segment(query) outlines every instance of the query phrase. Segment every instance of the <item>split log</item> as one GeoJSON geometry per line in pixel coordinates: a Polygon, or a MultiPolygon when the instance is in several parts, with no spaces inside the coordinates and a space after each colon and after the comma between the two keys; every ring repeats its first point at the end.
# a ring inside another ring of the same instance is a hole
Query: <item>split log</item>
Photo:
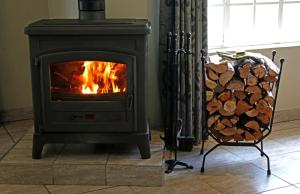
{"type": "Polygon", "coordinates": [[[239,116],[244,113],[248,111],[253,107],[246,102],[242,100],[240,100],[239,102],[238,100],[236,111],[235,109],[235,114],[239,116]]]}
{"type": "Polygon", "coordinates": [[[236,133],[235,135],[234,133],[234,138],[232,138],[236,141],[243,141],[244,139],[241,134],[236,133]]]}
{"type": "Polygon", "coordinates": [[[264,65],[258,64],[259,65],[255,65],[252,69],[252,71],[256,77],[260,79],[264,77],[265,77],[266,73],[266,67],[265,69],[264,65]]]}
{"type": "Polygon", "coordinates": [[[226,112],[234,112],[235,111],[237,107],[236,106],[236,100],[235,99],[231,99],[229,100],[228,100],[224,103],[223,108],[226,112]]]}
{"type": "Polygon", "coordinates": [[[226,72],[221,74],[220,76],[219,83],[223,86],[225,86],[233,77],[235,73],[233,72],[235,71],[227,70],[226,72]]]}
{"type": "Polygon", "coordinates": [[[254,108],[246,112],[246,115],[250,117],[255,117],[260,113],[254,108]]]}
{"type": "Polygon", "coordinates": [[[265,90],[266,92],[270,92],[271,91],[271,87],[269,82],[263,81],[259,83],[259,86],[265,90]]]}
{"type": "Polygon", "coordinates": [[[260,113],[265,113],[265,111],[268,106],[268,104],[265,100],[261,99],[261,101],[260,99],[256,105],[256,110],[260,113]]]}
{"type": "Polygon", "coordinates": [[[245,140],[248,141],[252,141],[256,140],[255,136],[250,133],[251,132],[245,131],[245,140]]]}
{"type": "Polygon", "coordinates": [[[250,72],[251,66],[251,64],[247,63],[245,64],[240,68],[239,68],[238,72],[239,70],[239,76],[242,78],[246,79],[248,76],[250,72]]]}
{"type": "Polygon", "coordinates": [[[245,124],[245,128],[246,127],[250,129],[252,129],[256,131],[260,131],[260,126],[258,122],[253,120],[249,121],[245,124]]]}
{"type": "Polygon", "coordinates": [[[240,91],[235,91],[235,98],[236,96],[239,100],[243,100],[248,96],[244,93],[246,92],[240,91]]]}
{"type": "Polygon", "coordinates": [[[240,128],[238,128],[236,132],[238,133],[236,134],[240,134],[240,135],[244,133],[246,131],[244,129],[240,128]]]}
{"type": "Polygon", "coordinates": [[[232,116],[236,113],[235,112],[231,112],[225,111],[223,108],[219,110],[219,113],[223,116],[232,116]]]}
{"type": "Polygon", "coordinates": [[[228,127],[229,128],[225,128],[221,130],[220,129],[220,133],[226,136],[232,136],[236,134],[236,128],[228,127]]]}
{"type": "Polygon", "coordinates": [[[239,117],[237,116],[232,116],[230,119],[231,123],[234,125],[239,121],[239,117]]]}
{"type": "Polygon", "coordinates": [[[278,76],[275,77],[271,76],[267,75],[269,76],[265,76],[264,79],[266,81],[271,83],[275,83],[278,79],[278,76]]]}
{"type": "Polygon", "coordinates": [[[251,105],[253,105],[259,100],[263,98],[262,94],[258,93],[253,93],[255,94],[251,94],[250,99],[249,101],[251,105]]]}
{"type": "Polygon", "coordinates": [[[229,127],[233,127],[233,126],[232,122],[228,119],[224,119],[220,121],[222,122],[221,123],[226,126],[229,127]]]}
{"type": "Polygon", "coordinates": [[[209,79],[214,80],[215,81],[219,79],[218,75],[212,70],[208,70],[208,75],[209,79]]]}
{"type": "Polygon", "coordinates": [[[269,119],[271,119],[273,114],[273,108],[271,107],[266,107],[265,111],[264,109],[264,114],[266,114],[267,115],[269,119]]]}
{"type": "Polygon", "coordinates": [[[275,77],[279,75],[278,74],[276,71],[277,70],[271,69],[270,68],[268,72],[269,76],[275,77]]]}
{"type": "Polygon", "coordinates": [[[274,104],[275,99],[274,98],[272,92],[268,92],[268,95],[264,97],[264,100],[271,106],[275,105],[274,104]]]}
{"type": "Polygon", "coordinates": [[[231,80],[228,85],[227,88],[227,89],[237,91],[244,91],[244,83],[242,81],[238,80],[234,80],[236,79],[232,80],[231,80]]]}
{"type": "Polygon", "coordinates": [[[223,91],[218,97],[218,99],[222,102],[224,102],[230,99],[232,95],[230,90],[225,90],[227,91],[223,91]]]}
{"type": "Polygon", "coordinates": [[[210,91],[206,91],[206,101],[211,101],[212,100],[214,96],[214,92],[210,91]]]}
{"type": "Polygon", "coordinates": [[[212,90],[214,90],[218,85],[216,82],[209,79],[206,79],[205,83],[206,87],[212,90]]]}
{"type": "Polygon", "coordinates": [[[225,89],[225,87],[224,87],[219,84],[218,85],[215,89],[214,88],[215,93],[220,93],[224,91],[225,89]]]}
{"type": "Polygon", "coordinates": [[[258,86],[250,86],[246,87],[245,91],[252,94],[260,94],[262,92],[260,87],[258,86]]]}
{"type": "Polygon", "coordinates": [[[221,109],[222,109],[222,105],[221,101],[220,101],[215,98],[207,104],[207,112],[208,110],[210,115],[216,112],[221,109]]]}
{"type": "Polygon", "coordinates": [[[220,117],[220,115],[216,115],[209,117],[207,121],[208,128],[209,127],[211,127],[220,117]]]}
{"type": "Polygon", "coordinates": [[[226,61],[224,61],[218,64],[211,63],[207,64],[207,67],[217,73],[225,73],[228,69],[228,62],[226,61]]]}
{"type": "Polygon", "coordinates": [[[251,74],[250,73],[246,80],[248,86],[256,86],[258,82],[258,78],[254,76],[251,74]]]}
{"type": "Polygon", "coordinates": [[[259,116],[258,114],[257,119],[263,123],[264,124],[268,125],[270,121],[270,120],[268,116],[269,115],[267,115],[263,113],[259,113],[259,116]]]}
{"type": "Polygon", "coordinates": [[[226,127],[223,123],[218,120],[214,128],[214,129],[218,131],[224,129],[226,127]]]}
{"type": "Polygon", "coordinates": [[[261,139],[263,137],[263,133],[260,131],[255,131],[257,132],[253,133],[253,135],[255,138],[257,140],[261,139]]]}
{"type": "Polygon", "coordinates": [[[227,142],[233,139],[234,138],[233,134],[232,136],[223,136],[220,138],[223,142],[227,142]]]}

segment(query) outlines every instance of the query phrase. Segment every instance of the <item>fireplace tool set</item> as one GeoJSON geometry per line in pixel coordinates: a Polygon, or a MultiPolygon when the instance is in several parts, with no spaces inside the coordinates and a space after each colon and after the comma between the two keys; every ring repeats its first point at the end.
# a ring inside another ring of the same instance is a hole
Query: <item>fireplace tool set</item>
{"type": "Polygon", "coordinates": [[[168,166],[166,173],[172,172],[177,165],[185,167],[189,169],[193,169],[193,166],[191,166],[186,163],[177,160],[177,149],[178,137],[181,132],[182,128],[182,120],[180,117],[180,113],[179,109],[180,103],[179,99],[180,89],[178,82],[179,80],[179,72],[182,71],[180,63],[184,63],[186,61],[178,59],[183,59],[189,55],[191,55],[190,44],[191,46],[191,33],[187,33],[181,32],[179,39],[179,48],[177,47],[178,43],[178,35],[169,31],[167,41],[167,100],[166,125],[165,136],[163,139],[165,142],[166,147],[174,152],[174,159],[164,161],[168,166]],[[185,49],[185,36],[187,40],[186,47],[185,49]]]}
{"type": "MultiPolygon", "coordinates": [[[[280,59],[280,65],[279,69],[273,62],[277,51],[272,51],[272,61],[264,57],[262,61],[255,55],[244,53],[232,55],[231,53],[218,53],[221,60],[219,64],[215,64],[209,60],[208,62],[203,49],[202,51],[202,75],[203,79],[202,86],[202,93],[203,97],[202,108],[202,124],[204,132],[218,143],[205,153],[203,157],[201,172],[204,172],[205,160],[208,154],[220,146],[241,146],[254,147],[259,151],[261,155],[267,157],[267,174],[271,175],[269,156],[263,151],[263,140],[271,133],[278,93],[284,59],[280,59]],[[228,63],[233,64],[232,72],[227,74],[231,75],[226,78],[225,73],[220,73],[219,68],[223,65],[228,65],[228,63]],[[215,81],[210,81],[214,76],[212,68],[220,74],[219,80],[215,81]],[[233,107],[233,114],[229,114],[228,110],[233,107]],[[243,87],[239,91],[239,81],[243,87]],[[266,63],[273,65],[267,67],[266,63]],[[221,86],[226,86],[225,91],[221,86]],[[252,62],[251,66],[248,62],[252,62]]],[[[202,156],[205,142],[203,139],[201,154],[202,156]]]]}

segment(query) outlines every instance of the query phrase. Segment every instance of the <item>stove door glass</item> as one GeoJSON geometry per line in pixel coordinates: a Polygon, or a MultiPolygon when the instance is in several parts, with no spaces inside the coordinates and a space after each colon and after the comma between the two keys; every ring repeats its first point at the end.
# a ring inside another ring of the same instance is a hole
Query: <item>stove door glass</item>
{"type": "Polygon", "coordinates": [[[106,97],[112,98],[115,97],[126,96],[127,88],[127,71],[126,64],[116,62],[106,61],[82,61],[69,61],[60,63],[50,64],[50,81],[51,97],[53,101],[60,100],[80,100],[95,99],[93,100],[102,99],[106,97]]]}

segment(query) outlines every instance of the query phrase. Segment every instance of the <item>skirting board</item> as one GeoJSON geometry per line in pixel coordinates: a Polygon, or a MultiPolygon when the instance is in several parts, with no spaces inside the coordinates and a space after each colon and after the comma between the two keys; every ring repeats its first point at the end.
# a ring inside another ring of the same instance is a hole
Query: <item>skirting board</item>
{"type": "Polygon", "coordinates": [[[33,108],[31,107],[25,107],[27,108],[14,109],[5,111],[1,111],[0,114],[0,121],[3,122],[16,121],[20,120],[33,119],[33,108]]]}
{"type": "Polygon", "coordinates": [[[295,109],[283,110],[277,111],[275,112],[274,123],[283,122],[285,121],[298,120],[300,119],[300,108],[295,109]]]}
{"type": "MultiPolygon", "coordinates": [[[[8,111],[4,111],[0,113],[0,121],[2,122],[15,121],[20,120],[33,119],[33,111],[32,107],[26,107],[28,108],[23,108],[10,110],[8,111]]],[[[300,107],[299,109],[295,109],[285,110],[276,111],[274,121],[274,123],[282,122],[287,121],[296,120],[300,119],[300,107]]]]}

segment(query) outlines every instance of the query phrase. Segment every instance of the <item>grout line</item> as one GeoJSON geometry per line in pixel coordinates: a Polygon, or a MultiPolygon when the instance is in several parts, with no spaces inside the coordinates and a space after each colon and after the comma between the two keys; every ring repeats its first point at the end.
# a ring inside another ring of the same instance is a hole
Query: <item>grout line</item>
{"type": "MultiPolygon", "coordinates": [[[[17,143],[16,142],[12,136],[9,132],[4,123],[3,122],[2,127],[7,134],[13,142],[13,143],[17,143]]],[[[24,136],[21,138],[22,139],[24,136]]]]}
{"type": "MultiPolygon", "coordinates": [[[[272,172],[272,167],[271,170],[271,175],[269,175],[277,178],[289,184],[288,186],[295,186],[293,184],[284,179],[277,175],[272,172]]],[[[266,172],[268,172],[263,168],[262,167],[250,162],[251,165],[256,167],[266,172]]]]}
{"type": "Polygon", "coordinates": [[[128,186],[128,187],[133,193],[138,194],[138,192],[133,189],[132,186],[128,186]]]}
{"type": "Polygon", "coordinates": [[[2,157],[0,157],[0,161],[7,156],[8,153],[21,141],[25,135],[17,141],[6,153],[5,151],[5,155],[4,153],[2,157]]]}
{"type": "Polygon", "coordinates": [[[272,189],[265,190],[261,192],[255,193],[258,194],[262,194],[266,192],[278,190],[284,188],[291,187],[292,186],[298,189],[298,188],[293,185],[287,185],[289,186],[284,186],[272,189]]]}
{"type": "Polygon", "coordinates": [[[95,189],[81,193],[78,194],[86,194],[92,192],[104,190],[110,189],[115,187],[117,186],[106,186],[106,188],[95,189]]]}
{"type": "Polygon", "coordinates": [[[43,185],[43,186],[49,194],[51,194],[51,193],[47,187],[45,186],[47,185],[43,185]]]}

